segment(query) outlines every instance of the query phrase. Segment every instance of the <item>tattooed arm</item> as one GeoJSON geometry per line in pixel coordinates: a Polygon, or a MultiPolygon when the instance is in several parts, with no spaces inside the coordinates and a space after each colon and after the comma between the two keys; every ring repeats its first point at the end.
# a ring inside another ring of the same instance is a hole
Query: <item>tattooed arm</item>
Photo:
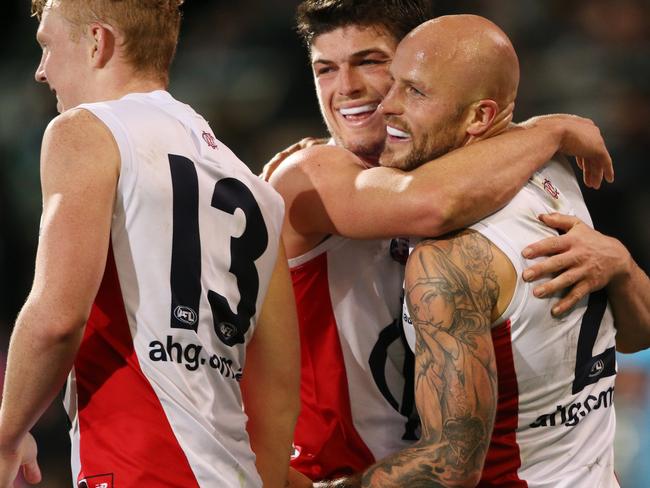
{"type": "Polygon", "coordinates": [[[443,239],[420,243],[409,259],[406,271],[406,298],[416,332],[416,403],[422,422],[422,438],[418,443],[376,464],[364,473],[359,484],[347,484],[343,486],[382,487],[422,487],[475,486],[479,481],[493,426],[497,397],[496,365],[489,326],[508,304],[514,288],[514,270],[503,254],[481,235],[472,231],[464,231],[443,239]]]}

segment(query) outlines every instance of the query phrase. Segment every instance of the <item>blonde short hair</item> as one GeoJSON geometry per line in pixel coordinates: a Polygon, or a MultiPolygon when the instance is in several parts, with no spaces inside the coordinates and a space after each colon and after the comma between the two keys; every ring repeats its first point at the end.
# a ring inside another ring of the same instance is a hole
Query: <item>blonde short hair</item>
{"type": "MultiPolygon", "coordinates": [[[[154,75],[167,82],[170,66],[175,53],[179,35],[181,15],[180,7],[185,0],[52,0],[60,6],[66,18],[73,23],[82,27],[94,22],[106,23],[120,31],[124,37],[124,46],[127,60],[136,71],[154,75]]],[[[32,0],[32,14],[40,20],[49,0],[32,0]]]]}

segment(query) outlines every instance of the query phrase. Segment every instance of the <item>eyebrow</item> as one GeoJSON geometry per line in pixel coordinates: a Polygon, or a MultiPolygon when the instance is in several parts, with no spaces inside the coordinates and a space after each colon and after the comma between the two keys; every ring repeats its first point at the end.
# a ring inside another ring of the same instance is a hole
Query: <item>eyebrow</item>
{"type": "MultiPolygon", "coordinates": [[[[383,56],[387,58],[391,58],[389,54],[382,50],[377,48],[371,48],[367,49],[353,53],[350,57],[356,59],[365,57],[369,55],[378,54],[383,56]]],[[[335,62],[327,59],[317,59],[312,62],[312,65],[320,63],[325,64],[331,64],[335,62]]]]}
{"type": "Polygon", "coordinates": [[[35,36],[38,43],[40,44],[46,40],[47,40],[47,36],[42,27],[42,24],[39,24],[35,36]]]}

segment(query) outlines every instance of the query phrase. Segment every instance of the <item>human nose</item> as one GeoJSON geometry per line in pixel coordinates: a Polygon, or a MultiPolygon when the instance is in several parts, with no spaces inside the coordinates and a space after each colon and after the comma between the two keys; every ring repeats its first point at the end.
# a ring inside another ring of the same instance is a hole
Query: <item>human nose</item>
{"type": "Polygon", "coordinates": [[[399,98],[398,93],[398,89],[395,83],[393,84],[379,106],[379,111],[384,117],[392,115],[399,115],[402,111],[402,107],[399,98]]]}
{"type": "Polygon", "coordinates": [[[47,53],[43,52],[41,59],[37,68],[35,72],[35,81],[41,83],[45,83],[47,82],[47,78],[46,76],[44,67],[46,54],[47,53]]]}
{"type": "Polygon", "coordinates": [[[340,95],[349,96],[361,90],[362,84],[359,76],[354,68],[349,66],[343,66],[339,69],[338,78],[338,87],[340,95]]]}

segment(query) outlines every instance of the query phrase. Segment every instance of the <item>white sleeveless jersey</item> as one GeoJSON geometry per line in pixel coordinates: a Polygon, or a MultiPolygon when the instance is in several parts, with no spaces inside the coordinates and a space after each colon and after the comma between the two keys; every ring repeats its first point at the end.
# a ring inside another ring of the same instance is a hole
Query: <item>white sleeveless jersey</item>
{"type": "Polygon", "coordinates": [[[136,486],[157,487],[262,487],[247,436],[239,383],[245,359],[245,346],[251,339],[277,256],[283,213],[282,199],[269,185],[259,179],[223,144],[215,138],[207,122],[188,106],[180,103],[163,90],[145,94],[131,94],[119,100],[79,106],[93,113],[110,129],[119,147],[121,170],[116,193],[107,266],[68,385],[65,404],[72,422],[73,474],[79,486],[97,488],[136,486]]]}
{"type": "MultiPolygon", "coordinates": [[[[493,326],[492,333],[497,362],[499,396],[495,426],[482,477],[479,487],[580,488],[607,488],[619,486],[614,474],[613,444],[615,427],[613,399],[616,370],[615,355],[615,328],[604,291],[595,293],[584,299],[564,318],[552,318],[551,309],[558,299],[536,299],[531,291],[538,283],[525,283],[521,278],[522,271],[534,263],[520,256],[527,245],[557,234],[537,219],[540,214],[555,212],[575,215],[591,226],[591,220],[570,164],[558,157],[535,175],[507,206],[473,226],[508,256],[519,277],[512,301],[503,315],[493,326]]],[[[411,344],[415,335],[406,312],[405,330],[411,344]]]]}
{"type": "Polygon", "coordinates": [[[299,316],[301,340],[301,410],[294,439],[295,448],[291,466],[315,480],[331,478],[365,469],[374,462],[413,443],[418,422],[411,417],[414,404],[413,396],[412,357],[404,345],[400,324],[403,265],[409,249],[405,245],[400,257],[397,241],[381,240],[353,240],[337,236],[331,236],[304,255],[289,260],[299,316]]]}

